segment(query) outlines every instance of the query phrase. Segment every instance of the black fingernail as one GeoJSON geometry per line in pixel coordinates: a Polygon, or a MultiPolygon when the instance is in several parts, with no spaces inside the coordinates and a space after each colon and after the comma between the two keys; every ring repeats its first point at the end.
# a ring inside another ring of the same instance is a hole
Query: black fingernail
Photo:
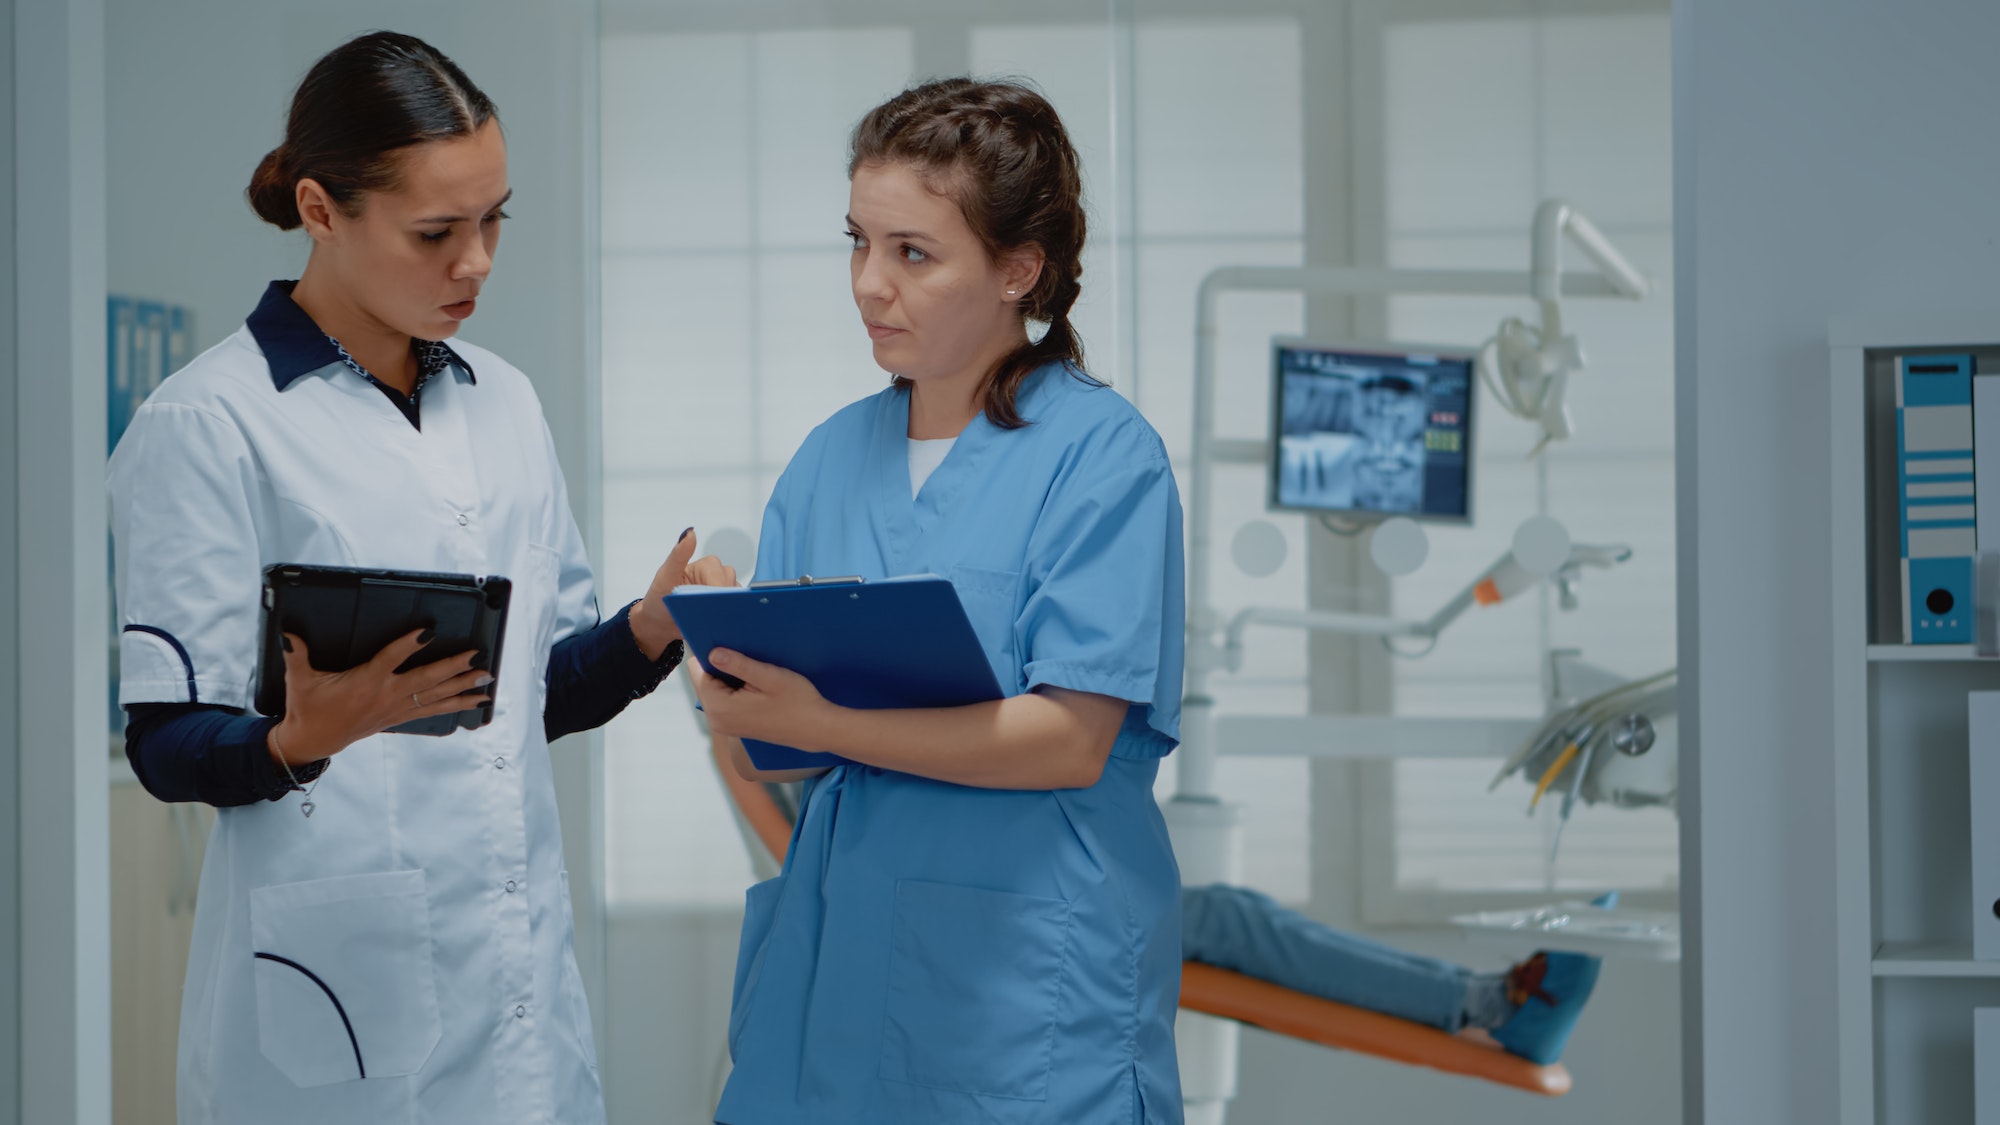
{"type": "Polygon", "coordinates": [[[282,650],[288,653],[293,651],[293,645],[289,636],[283,636],[281,639],[282,650]]]}
{"type": "Polygon", "coordinates": [[[677,540],[677,544],[685,539],[694,530],[691,526],[683,531],[677,540]]]}
{"type": "Polygon", "coordinates": [[[425,646],[435,639],[436,633],[435,629],[426,629],[418,636],[418,643],[425,646]]]}

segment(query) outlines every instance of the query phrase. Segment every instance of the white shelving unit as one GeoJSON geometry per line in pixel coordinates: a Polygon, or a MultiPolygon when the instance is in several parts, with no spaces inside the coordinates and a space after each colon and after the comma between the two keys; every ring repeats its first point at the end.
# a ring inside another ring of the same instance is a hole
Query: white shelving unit
{"type": "Polygon", "coordinates": [[[1833,649],[1829,663],[1835,730],[1831,753],[1834,806],[1841,1125],[1969,1125],[1973,1120],[1973,1009],[2000,1005],[2000,962],[1975,961],[1971,953],[1970,852],[1966,693],[2000,689],[2000,659],[1979,658],[1970,645],[1904,646],[1898,642],[1894,460],[1894,358],[1925,351],[1973,352],[1983,371],[2000,371],[2000,313],[1838,320],[1831,329],[1831,527],[1833,649]]]}

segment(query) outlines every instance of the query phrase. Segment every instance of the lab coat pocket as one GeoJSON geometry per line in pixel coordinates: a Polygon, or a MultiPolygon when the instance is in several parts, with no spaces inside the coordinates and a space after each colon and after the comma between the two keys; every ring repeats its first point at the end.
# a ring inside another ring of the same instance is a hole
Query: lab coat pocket
{"type": "Polygon", "coordinates": [[[880,1075],[882,1079],[985,1096],[1038,1101],[1047,1097],[1063,981],[1070,952],[1071,909],[1063,900],[902,879],[896,889],[880,1075]]]}
{"type": "Polygon", "coordinates": [[[733,1058],[737,1050],[739,1037],[750,1006],[754,1002],[755,988],[776,914],[776,910],[787,876],[781,875],[752,886],[746,894],[746,903],[732,988],[732,1003],[726,1039],[733,1058]]]}
{"type": "Polygon", "coordinates": [[[959,565],[951,569],[950,580],[980,641],[1004,693],[1012,694],[1020,681],[1020,662],[1015,636],[1022,579],[1020,573],[959,565]]]}
{"type": "Polygon", "coordinates": [[[266,1058],[298,1087],[314,1087],[361,1079],[418,1074],[441,1037],[425,877],[421,869],[331,878],[257,888],[250,895],[250,920],[259,1045],[266,1058]]]}

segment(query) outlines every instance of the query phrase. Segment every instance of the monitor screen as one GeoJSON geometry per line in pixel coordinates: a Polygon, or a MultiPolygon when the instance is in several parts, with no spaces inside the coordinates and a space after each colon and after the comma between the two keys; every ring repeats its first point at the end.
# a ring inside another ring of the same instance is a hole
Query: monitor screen
{"type": "Polygon", "coordinates": [[[1281,341],[1274,346],[1274,428],[1270,469],[1272,507],[1343,514],[1364,520],[1401,516],[1425,520],[1468,522],[1471,517],[1471,443],[1475,353],[1469,350],[1379,351],[1281,341]]]}

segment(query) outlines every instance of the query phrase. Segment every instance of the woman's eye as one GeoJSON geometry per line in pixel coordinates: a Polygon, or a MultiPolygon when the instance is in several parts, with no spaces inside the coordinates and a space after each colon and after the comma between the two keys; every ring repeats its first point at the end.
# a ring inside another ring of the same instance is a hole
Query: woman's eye
{"type": "Polygon", "coordinates": [[[907,244],[902,247],[902,253],[906,260],[912,263],[920,263],[928,260],[928,255],[923,251],[907,244]]]}
{"type": "Polygon", "coordinates": [[[866,244],[865,240],[861,234],[852,230],[848,230],[843,233],[854,249],[860,249],[864,248],[866,244]]]}
{"type": "Polygon", "coordinates": [[[449,229],[435,232],[420,232],[420,238],[427,243],[441,243],[449,235],[449,229]]]}
{"type": "Polygon", "coordinates": [[[485,217],[485,222],[489,224],[495,224],[512,217],[504,211],[495,211],[485,217]]]}

